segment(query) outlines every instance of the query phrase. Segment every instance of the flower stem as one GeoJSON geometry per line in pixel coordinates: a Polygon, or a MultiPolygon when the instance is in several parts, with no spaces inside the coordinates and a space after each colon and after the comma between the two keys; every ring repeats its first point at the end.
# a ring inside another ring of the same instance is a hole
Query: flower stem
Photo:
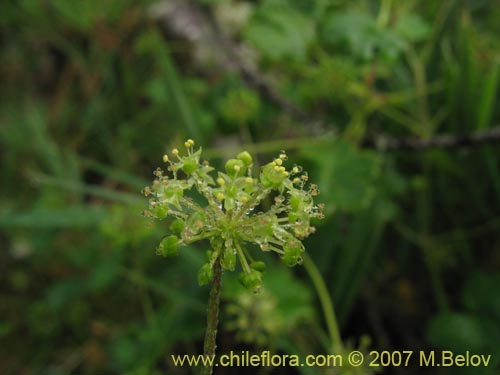
{"type": "Polygon", "coordinates": [[[318,295],[322,307],[330,338],[333,352],[337,352],[343,350],[343,344],[340,333],[332,300],[322,276],[320,272],[310,257],[306,253],[303,256],[304,263],[303,264],[313,283],[318,295]]]}
{"type": "MultiPolygon", "coordinates": [[[[222,270],[219,257],[214,261],[213,272],[213,279],[209,296],[207,312],[207,324],[204,342],[204,358],[214,358],[216,347],[216,340],[218,321],[219,307],[220,303],[221,283],[222,270]]],[[[206,365],[201,370],[201,375],[211,375],[213,371],[212,365],[206,365]]],[[[207,363],[213,363],[210,359],[207,363]]]]}
{"type": "Polygon", "coordinates": [[[239,258],[243,269],[246,273],[250,273],[250,266],[249,266],[240,244],[236,241],[234,244],[236,248],[237,252],[239,258]]]}

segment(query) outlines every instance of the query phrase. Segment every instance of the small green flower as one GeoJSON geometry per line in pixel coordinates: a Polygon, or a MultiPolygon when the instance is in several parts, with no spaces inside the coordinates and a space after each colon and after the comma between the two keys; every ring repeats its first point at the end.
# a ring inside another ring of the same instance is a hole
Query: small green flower
{"type": "Polygon", "coordinates": [[[247,167],[247,165],[242,160],[238,159],[231,159],[226,162],[225,169],[227,174],[233,178],[239,175],[240,176],[245,174],[247,167]]]}
{"type": "Polygon", "coordinates": [[[237,155],[237,159],[241,160],[247,167],[251,165],[252,165],[253,159],[249,152],[245,151],[243,151],[237,155]]]}
{"type": "Polygon", "coordinates": [[[229,247],[225,247],[222,255],[221,262],[222,267],[227,270],[234,271],[236,264],[236,251],[235,249],[228,246],[229,247]]]}
{"type": "Polygon", "coordinates": [[[260,261],[255,261],[251,263],[250,266],[253,269],[262,272],[265,270],[266,266],[264,262],[260,261]]]}
{"type": "Polygon", "coordinates": [[[179,247],[201,240],[209,240],[211,247],[207,261],[198,272],[198,281],[201,286],[212,281],[215,262],[219,262],[224,270],[234,271],[238,263],[241,267],[240,282],[251,291],[258,292],[261,286],[265,264],[261,261],[253,259],[259,254],[251,254],[251,243],[262,251],[275,251],[286,265],[293,266],[300,264],[305,250],[301,240],[315,232],[310,222],[314,218],[323,218],[322,205],[315,205],[314,198],[319,192],[317,185],[307,183],[308,177],[301,167],[294,165],[288,171],[286,166],[287,156],[283,150],[277,158],[262,167],[254,178],[253,157],[246,150],[226,162],[224,171],[217,172],[215,178],[211,175],[214,171],[207,161],[201,162],[201,148],[194,150],[194,141],[188,139],[185,143],[186,153],[181,153],[177,148],[171,151],[172,156],[164,155],[163,160],[167,167],[166,171],[159,168],[153,172],[156,180],[142,191],[149,199],[149,209],[144,213],[148,217],[161,220],[172,219],[169,227],[172,234],[161,241],[157,253],[167,257],[177,255],[179,247]],[[270,198],[275,201],[266,212],[260,208],[262,200],[270,198]],[[201,199],[191,197],[196,192],[201,199]]]}
{"type": "Polygon", "coordinates": [[[212,280],[213,276],[213,271],[212,266],[208,263],[207,263],[202,266],[198,272],[198,282],[199,286],[206,285],[212,280]]]}
{"type": "Polygon", "coordinates": [[[254,269],[250,269],[250,271],[248,272],[241,273],[239,279],[242,285],[246,287],[247,289],[257,293],[259,292],[262,285],[262,273],[259,271],[254,269]]]}
{"type": "Polygon", "coordinates": [[[183,220],[181,219],[175,219],[170,226],[170,230],[175,234],[177,235],[181,235],[182,231],[184,228],[185,224],[183,220]]]}
{"type": "Polygon", "coordinates": [[[169,257],[178,255],[178,239],[175,235],[171,235],[169,236],[164,238],[160,243],[157,250],[159,254],[165,257],[169,257]]]}
{"type": "Polygon", "coordinates": [[[283,246],[284,254],[282,258],[285,264],[289,266],[294,266],[302,262],[301,254],[304,252],[304,248],[302,244],[299,240],[295,239],[291,239],[290,241],[283,246]]]}

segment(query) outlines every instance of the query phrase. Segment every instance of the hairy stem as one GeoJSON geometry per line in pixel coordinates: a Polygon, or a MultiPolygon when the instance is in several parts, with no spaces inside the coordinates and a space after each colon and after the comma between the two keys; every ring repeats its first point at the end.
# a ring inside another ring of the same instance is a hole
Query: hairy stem
{"type": "MultiPolygon", "coordinates": [[[[204,357],[214,357],[216,348],[216,340],[218,321],[219,308],[220,302],[221,282],[222,271],[219,256],[214,263],[213,270],[213,279],[209,296],[207,312],[207,324],[204,342],[204,357]]],[[[201,375],[211,375],[213,371],[213,368],[211,365],[204,366],[201,371],[201,375]]]]}

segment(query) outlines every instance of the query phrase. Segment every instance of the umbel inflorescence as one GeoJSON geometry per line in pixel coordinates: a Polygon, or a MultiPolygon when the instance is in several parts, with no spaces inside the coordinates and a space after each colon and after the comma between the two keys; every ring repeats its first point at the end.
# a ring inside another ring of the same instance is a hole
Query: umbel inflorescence
{"type": "Polygon", "coordinates": [[[225,163],[225,172],[215,172],[207,161],[201,161],[201,148],[195,150],[193,140],[188,140],[184,143],[186,151],[182,153],[177,149],[172,149],[171,156],[163,155],[163,161],[167,166],[166,171],[159,168],[154,171],[155,178],[152,185],[145,188],[142,193],[149,198],[149,209],[143,212],[145,216],[160,220],[171,218],[169,226],[171,233],[163,238],[157,249],[158,254],[167,257],[177,255],[179,247],[201,240],[208,240],[212,248],[207,253],[207,261],[198,272],[198,281],[201,286],[212,281],[215,262],[219,262],[223,269],[233,271],[238,261],[241,266],[240,282],[253,292],[258,292],[262,284],[262,273],[266,264],[255,259],[249,248],[248,244],[256,244],[261,251],[273,251],[278,253],[284,263],[291,267],[301,263],[304,250],[302,240],[316,230],[310,223],[312,218],[322,218],[322,204],[315,205],[314,198],[319,192],[317,185],[308,183],[308,174],[295,164],[287,169],[287,154],[282,151],[277,158],[262,167],[257,178],[253,176],[253,157],[245,150],[225,163]],[[266,199],[271,199],[269,210],[263,210],[260,204],[266,199]],[[201,197],[195,197],[196,191],[201,197]]]}

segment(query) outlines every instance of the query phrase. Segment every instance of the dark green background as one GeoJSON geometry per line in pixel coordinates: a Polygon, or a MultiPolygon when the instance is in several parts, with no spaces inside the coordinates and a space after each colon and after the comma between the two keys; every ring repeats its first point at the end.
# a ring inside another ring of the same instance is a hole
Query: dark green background
{"type": "MultiPolygon", "coordinates": [[[[168,261],[155,256],[155,247],[165,231],[161,223],[149,228],[140,213],[147,206],[140,190],[149,183],[163,153],[193,137],[216,166],[246,147],[262,164],[285,148],[291,159],[307,168],[311,181],[319,184],[327,218],[317,224],[317,233],[306,241],[307,250],[321,271],[335,305],[343,337],[351,348],[399,350],[445,349],[494,355],[489,369],[450,369],[449,374],[495,374],[499,372],[500,312],[500,144],[492,142],[464,147],[414,149],[373,147],[371,140],[381,138],[430,140],[440,136],[487,132],[500,123],[500,5],[498,1],[384,1],[300,0],[165,2],[118,0],[23,0],[2,2],[0,9],[0,374],[190,374],[189,368],[173,369],[169,354],[200,354],[208,289],[195,283],[207,244],[182,249],[180,257],[168,261]],[[215,32],[210,17],[220,26],[215,32]]],[[[218,350],[272,350],[277,353],[328,353],[329,343],[317,292],[304,268],[289,269],[270,256],[264,293],[258,297],[247,294],[230,274],[225,276],[218,350]]],[[[295,373],[328,375],[332,369],[300,367],[295,373]]],[[[386,369],[382,373],[421,374],[423,369],[386,369]]],[[[288,369],[262,369],[262,373],[290,373],[288,369]]]]}

